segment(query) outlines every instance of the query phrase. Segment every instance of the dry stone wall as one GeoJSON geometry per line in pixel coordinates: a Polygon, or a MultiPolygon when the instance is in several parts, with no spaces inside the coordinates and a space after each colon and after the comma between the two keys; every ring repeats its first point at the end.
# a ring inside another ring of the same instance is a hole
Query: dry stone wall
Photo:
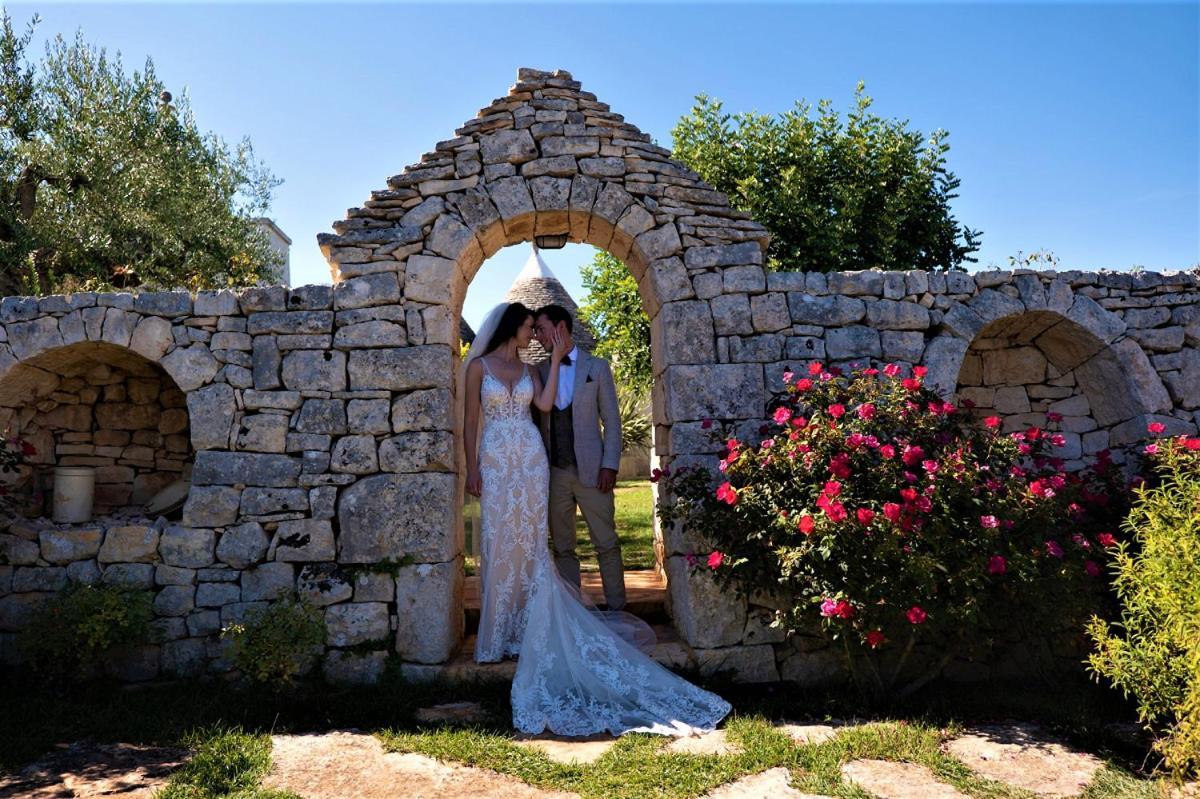
{"type": "MultiPolygon", "coordinates": [[[[548,235],[592,244],[622,258],[638,282],[653,337],[655,448],[662,465],[716,460],[703,420],[728,420],[752,438],[786,372],[816,360],[838,364],[888,361],[929,367],[929,380],[949,397],[961,389],[1016,423],[1059,402],[1082,451],[1135,443],[1150,420],[1162,420],[1171,432],[1195,432],[1200,402],[1200,290],[1195,275],[1040,272],[797,274],[764,270],[765,231],[565,74],[522,69],[512,89],[350,212],[320,239],[336,285],[212,292],[9,298],[0,303],[0,396],[52,400],[64,377],[47,369],[73,347],[100,345],[131,351],[163,371],[184,395],[193,462],[191,491],[181,521],[138,519],[67,529],[19,518],[0,525],[0,646],[28,619],[30,609],[72,579],[129,582],[156,590],[156,641],[118,664],[127,678],[231,669],[218,628],[295,591],[321,609],[327,626],[323,668],[332,679],[368,681],[379,676],[389,649],[417,673],[452,656],[464,634],[461,446],[456,414],[457,333],[465,290],[484,260],[504,246],[548,235]]],[[[686,556],[704,549],[685,529],[658,533],[675,624],[702,672],[732,671],[742,679],[818,682],[837,673],[837,657],[816,640],[785,641],[770,627],[771,599],[745,602],[723,594],[686,556]]]]}

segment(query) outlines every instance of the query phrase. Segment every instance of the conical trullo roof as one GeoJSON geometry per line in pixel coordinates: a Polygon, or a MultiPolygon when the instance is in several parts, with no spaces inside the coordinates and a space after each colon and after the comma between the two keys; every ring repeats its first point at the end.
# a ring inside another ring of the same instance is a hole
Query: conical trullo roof
{"type": "MultiPolygon", "coordinates": [[[[578,307],[565,288],[549,268],[541,256],[536,245],[532,245],[531,255],[504,297],[506,302],[520,302],[535,311],[546,304],[557,304],[567,309],[573,319],[573,338],[577,346],[588,352],[594,351],[595,339],[591,331],[578,319],[578,307]]],[[[523,356],[523,360],[537,364],[547,359],[548,355],[535,339],[523,356]]]]}

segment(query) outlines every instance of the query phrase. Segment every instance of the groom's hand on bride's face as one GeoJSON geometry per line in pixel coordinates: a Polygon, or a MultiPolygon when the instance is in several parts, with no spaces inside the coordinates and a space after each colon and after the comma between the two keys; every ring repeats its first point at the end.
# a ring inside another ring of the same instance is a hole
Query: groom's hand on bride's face
{"type": "Polygon", "coordinates": [[[606,468],[602,468],[599,472],[597,487],[601,493],[609,493],[614,489],[617,477],[617,471],[606,468]]]}

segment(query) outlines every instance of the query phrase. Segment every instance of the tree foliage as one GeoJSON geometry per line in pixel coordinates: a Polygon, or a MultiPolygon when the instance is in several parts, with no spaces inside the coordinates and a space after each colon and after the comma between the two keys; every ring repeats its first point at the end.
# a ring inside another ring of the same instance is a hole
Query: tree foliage
{"type": "Polygon", "coordinates": [[[926,137],[901,120],[883,118],[870,111],[872,100],[858,84],[854,107],[843,119],[828,100],[820,101],[815,108],[803,100],[779,117],[756,113],[727,114],[719,100],[700,94],[691,112],[672,128],[674,156],[727,196],[734,207],[748,212],[772,233],[768,260],[775,269],[822,272],[876,268],[891,270],[960,268],[979,247],[980,233],[957,222],[949,206],[961,181],[947,169],[947,133],[939,129],[926,137]]]}
{"type": "Polygon", "coordinates": [[[597,339],[596,354],[612,361],[615,381],[635,395],[647,394],[653,381],[650,346],[650,323],[642,307],[636,281],[623,263],[607,252],[598,251],[592,263],[581,267],[582,283],[587,292],[587,299],[579,309],[579,319],[590,327],[597,339]]]}
{"type": "Polygon", "coordinates": [[[37,18],[19,35],[7,14],[0,12],[0,293],[44,293],[82,288],[145,286],[195,288],[246,283],[271,276],[279,262],[253,220],[267,211],[276,179],[256,158],[248,139],[234,147],[198,128],[186,95],[173,102],[148,59],[142,72],[126,73],[120,58],[85,42],[79,33],[71,41],[59,36],[47,44],[43,59],[32,63],[27,56],[37,18]]]}

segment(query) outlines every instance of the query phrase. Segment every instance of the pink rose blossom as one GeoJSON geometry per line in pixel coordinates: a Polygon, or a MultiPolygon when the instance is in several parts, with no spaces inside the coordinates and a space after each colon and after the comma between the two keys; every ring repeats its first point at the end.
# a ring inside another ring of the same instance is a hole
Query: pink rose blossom
{"type": "Polygon", "coordinates": [[[995,555],[989,559],[988,566],[988,573],[994,575],[1002,575],[1006,573],[1006,560],[1003,556],[995,555]]]}
{"type": "Polygon", "coordinates": [[[1157,435],[1165,431],[1166,427],[1164,423],[1160,422],[1153,422],[1147,425],[1147,429],[1149,433],[1157,435]]]}
{"type": "Polygon", "coordinates": [[[801,533],[807,535],[811,535],[815,526],[815,521],[814,517],[808,514],[803,514],[797,522],[797,526],[801,533]]]}
{"type": "Polygon", "coordinates": [[[711,569],[716,570],[723,564],[725,557],[720,551],[713,551],[709,556],[707,560],[707,564],[711,569]]]}
{"type": "Polygon", "coordinates": [[[995,429],[1000,427],[1002,423],[1002,419],[997,416],[990,416],[985,419],[984,423],[988,428],[995,429]]]}
{"type": "Polygon", "coordinates": [[[1098,564],[1090,560],[1086,560],[1084,564],[1084,568],[1087,574],[1093,577],[1097,577],[1101,574],[1101,570],[1098,564]]]}
{"type": "Polygon", "coordinates": [[[999,525],[999,520],[993,515],[985,515],[980,517],[980,522],[981,526],[987,529],[996,529],[999,525]]]}
{"type": "Polygon", "coordinates": [[[717,490],[716,495],[718,499],[732,506],[737,504],[739,498],[737,490],[728,482],[724,482],[717,490]]]}
{"type": "Polygon", "coordinates": [[[836,419],[839,419],[845,415],[845,407],[841,404],[833,404],[827,409],[830,416],[836,419]]]}
{"type": "Polygon", "coordinates": [[[792,418],[792,412],[788,407],[781,406],[774,411],[773,417],[773,421],[778,424],[785,424],[792,418]]]}
{"type": "Polygon", "coordinates": [[[1055,540],[1047,540],[1044,544],[1047,554],[1055,558],[1061,559],[1065,555],[1062,548],[1055,540]]]}
{"type": "Polygon", "coordinates": [[[879,630],[870,630],[864,635],[865,641],[870,648],[875,649],[879,646],[884,643],[886,639],[884,634],[879,630]]]}
{"type": "Polygon", "coordinates": [[[906,616],[907,619],[911,624],[916,625],[922,624],[927,618],[927,614],[921,607],[914,605],[907,611],[906,616]]]}

